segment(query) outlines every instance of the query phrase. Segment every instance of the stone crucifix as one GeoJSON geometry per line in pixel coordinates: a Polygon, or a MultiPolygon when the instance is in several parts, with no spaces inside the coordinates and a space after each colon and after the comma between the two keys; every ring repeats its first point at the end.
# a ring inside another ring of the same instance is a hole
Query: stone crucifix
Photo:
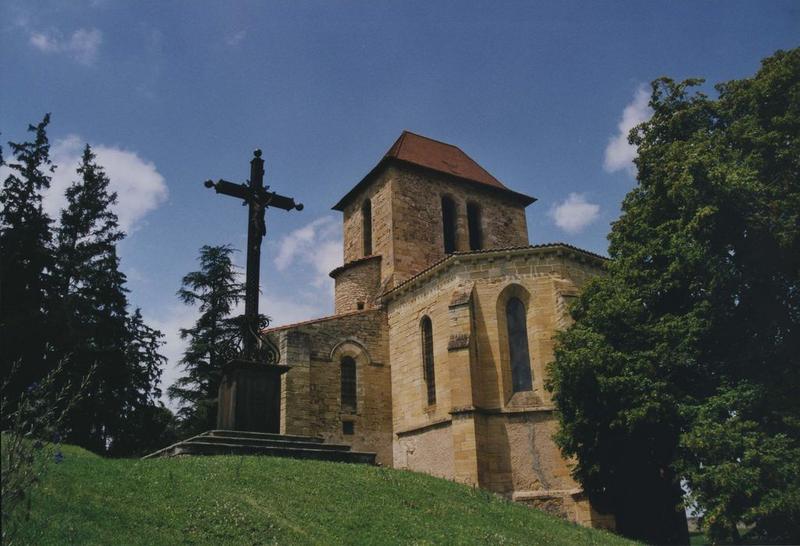
{"type": "Polygon", "coordinates": [[[303,209],[303,205],[288,197],[269,191],[269,186],[263,186],[264,164],[261,150],[256,149],[251,164],[249,184],[238,184],[220,179],[216,183],[209,179],[203,184],[208,188],[214,188],[217,193],[241,199],[248,208],[247,262],[245,288],[245,310],[242,329],[242,351],[240,357],[231,361],[224,366],[218,401],[218,428],[237,430],[251,430],[263,432],[277,432],[279,425],[280,399],[280,375],[288,371],[288,367],[277,365],[279,351],[269,341],[261,336],[259,320],[259,287],[261,242],[266,233],[265,214],[267,208],[274,207],[289,211],[303,209]]]}

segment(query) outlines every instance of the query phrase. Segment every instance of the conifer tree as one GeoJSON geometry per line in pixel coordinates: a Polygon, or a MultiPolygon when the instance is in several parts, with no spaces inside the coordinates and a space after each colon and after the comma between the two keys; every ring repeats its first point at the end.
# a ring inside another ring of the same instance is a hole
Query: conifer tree
{"type": "Polygon", "coordinates": [[[168,390],[169,398],[180,401],[181,407],[178,414],[184,434],[204,431],[215,427],[218,392],[222,366],[237,354],[242,321],[230,315],[244,296],[244,286],[239,280],[231,259],[233,249],[228,245],[217,246],[203,246],[200,250],[200,270],[187,274],[182,281],[182,288],[177,292],[180,300],[189,305],[197,305],[201,314],[193,327],[181,330],[181,337],[188,340],[188,346],[181,361],[185,373],[168,390]]]}
{"type": "Polygon", "coordinates": [[[136,308],[127,318],[128,343],[126,349],[126,357],[129,367],[132,371],[129,386],[131,393],[128,399],[133,400],[135,404],[141,406],[155,401],[162,395],[159,386],[162,371],[167,359],[158,351],[163,344],[163,334],[158,330],[152,328],[145,323],[140,309],[136,308]]]}
{"type": "Polygon", "coordinates": [[[109,179],[95,161],[95,156],[87,144],[83,152],[76,179],[66,191],[67,205],[62,211],[57,235],[56,278],[60,303],[58,307],[59,328],[56,346],[60,356],[69,359],[69,371],[77,377],[85,375],[92,366],[96,366],[90,387],[92,394],[69,414],[69,441],[100,452],[105,451],[122,418],[130,378],[126,358],[127,330],[127,300],[124,275],[119,269],[116,244],[124,237],[111,206],[116,203],[116,194],[108,190],[109,179]]]}
{"type": "Polygon", "coordinates": [[[115,432],[110,448],[110,455],[145,454],[175,442],[174,417],[171,411],[160,402],[161,390],[159,386],[162,370],[167,360],[159,351],[163,343],[163,334],[145,323],[139,308],[127,317],[127,330],[126,361],[129,374],[127,388],[124,398],[126,402],[123,412],[124,418],[115,432]]]}
{"type": "Polygon", "coordinates": [[[8,142],[14,159],[8,165],[12,171],[4,181],[0,195],[0,347],[0,364],[4,378],[9,376],[12,366],[19,366],[8,388],[11,397],[47,373],[46,348],[49,333],[47,305],[52,267],[50,219],[42,208],[42,192],[49,188],[53,168],[49,155],[49,143],[46,132],[51,117],[48,113],[38,125],[30,125],[28,130],[35,135],[31,141],[18,143],[8,142]]]}

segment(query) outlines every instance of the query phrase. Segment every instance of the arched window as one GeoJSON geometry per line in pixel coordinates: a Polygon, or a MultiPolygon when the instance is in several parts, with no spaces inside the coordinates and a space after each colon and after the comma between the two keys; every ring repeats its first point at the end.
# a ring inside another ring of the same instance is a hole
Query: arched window
{"type": "Polygon", "coordinates": [[[443,228],[444,248],[445,254],[449,254],[455,251],[456,237],[456,209],[454,201],[450,198],[444,195],[441,200],[443,228]]]}
{"type": "Polygon", "coordinates": [[[432,325],[430,318],[426,316],[421,321],[421,331],[423,364],[423,374],[427,392],[427,400],[429,406],[436,403],[435,373],[434,364],[432,325]]]}
{"type": "Polygon", "coordinates": [[[467,203],[467,214],[470,250],[480,250],[482,246],[481,211],[479,206],[474,203],[467,203]]]}
{"type": "Polygon", "coordinates": [[[371,203],[370,199],[366,199],[362,206],[362,223],[363,245],[363,252],[364,256],[368,256],[372,254],[372,226],[371,203]]]}
{"type": "Polygon", "coordinates": [[[341,405],[343,411],[347,410],[355,412],[356,408],[356,361],[350,356],[344,356],[341,360],[341,405]]]}
{"type": "Polygon", "coordinates": [[[522,301],[515,297],[511,297],[506,304],[506,317],[513,392],[532,391],[531,363],[529,353],[526,318],[526,310],[522,301]]]}

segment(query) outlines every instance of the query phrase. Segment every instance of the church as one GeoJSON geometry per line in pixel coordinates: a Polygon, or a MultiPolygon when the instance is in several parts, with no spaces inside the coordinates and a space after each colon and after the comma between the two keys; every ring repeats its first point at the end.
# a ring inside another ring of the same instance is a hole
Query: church
{"type": "Polygon", "coordinates": [[[552,439],[558,425],[550,395],[544,385],[547,364],[554,358],[554,334],[569,324],[568,304],[590,278],[602,273],[605,257],[565,244],[529,244],[525,209],[536,199],[509,189],[456,146],[404,131],[373,169],[332,207],[343,214],[343,265],[329,273],[335,282],[335,315],[267,330],[289,370],[281,380],[280,433],[317,437],[361,451],[375,452],[381,465],[421,472],[483,488],[587,526],[613,527],[613,517],[594,510],[570,474],[570,467],[552,439]]]}

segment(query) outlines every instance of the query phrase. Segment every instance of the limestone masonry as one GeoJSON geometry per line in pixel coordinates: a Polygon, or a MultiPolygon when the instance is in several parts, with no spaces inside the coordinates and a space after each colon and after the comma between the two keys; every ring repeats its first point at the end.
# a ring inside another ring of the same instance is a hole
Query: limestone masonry
{"type": "Polygon", "coordinates": [[[355,450],[376,452],[380,464],[422,472],[484,488],[588,526],[613,527],[613,517],[595,512],[569,473],[569,462],[562,457],[552,438],[557,426],[550,395],[543,385],[547,365],[554,357],[554,334],[569,324],[568,303],[589,279],[603,272],[604,258],[564,244],[529,245],[525,209],[535,199],[508,189],[456,147],[405,131],[373,170],[333,208],[344,214],[344,265],[330,273],[335,281],[335,316],[267,330],[281,347],[282,363],[292,368],[282,377],[281,433],[317,436],[331,442],[349,444],[355,450]]]}

